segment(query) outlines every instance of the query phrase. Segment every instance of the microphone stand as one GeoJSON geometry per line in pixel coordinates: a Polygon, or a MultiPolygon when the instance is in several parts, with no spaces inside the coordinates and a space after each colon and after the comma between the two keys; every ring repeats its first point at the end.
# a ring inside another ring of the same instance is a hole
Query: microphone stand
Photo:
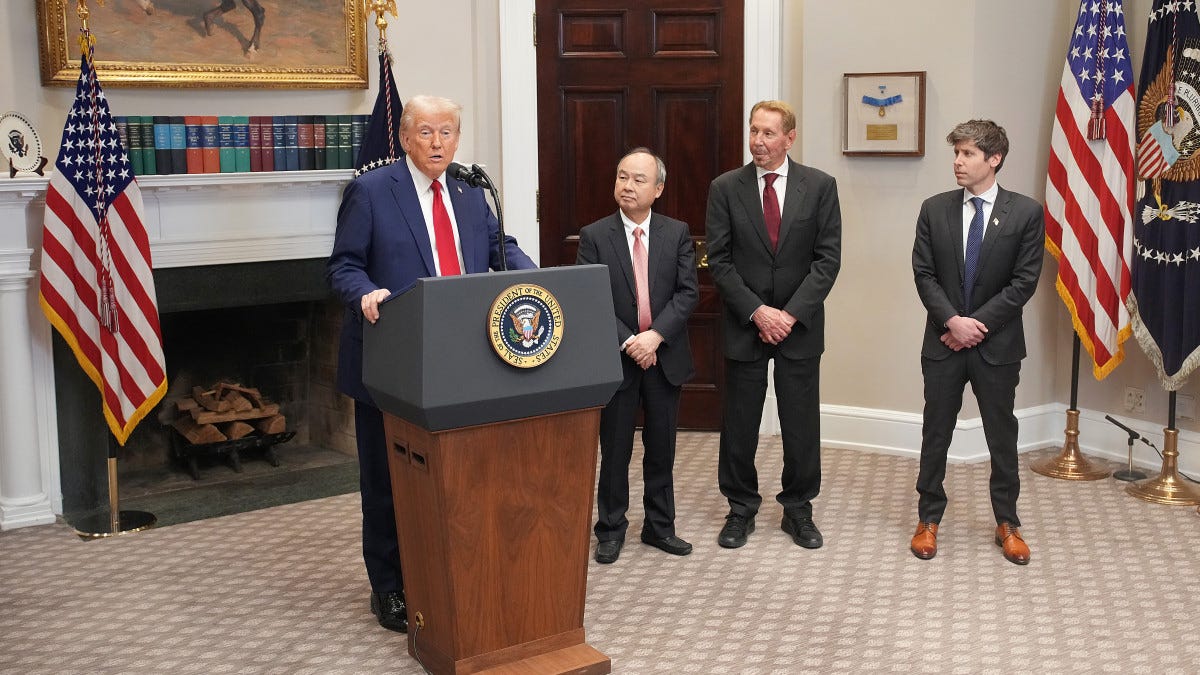
{"type": "Polygon", "coordinates": [[[499,193],[494,184],[494,182],[486,172],[483,167],[478,164],[473,164],[471,168],[472,172],[478,175],[482,180],[483,185],[487,187],[495,206],[498,225],[498,230],[500,269],[497,271],[507,271],[506,238],[501,200],[499,193]]]}
{"type": "MultiPolygon", "coordinates": [[[[1134,468],[1133,461],[1133,448],[1135,440],[1141,439],[1145,443],[1150,443],[1135,431],[1122,425],[1118,424],[1121,428],[1125,429],[1128,435],[1128,468],[1113,472],[1113,478],[1126,482],[1141,480],[1147,478],[1147,474],[1134,468]]],[[[1115,424],[1118,423],[1110,417],[1106,415],[1106,419],[1115,424]]]]}

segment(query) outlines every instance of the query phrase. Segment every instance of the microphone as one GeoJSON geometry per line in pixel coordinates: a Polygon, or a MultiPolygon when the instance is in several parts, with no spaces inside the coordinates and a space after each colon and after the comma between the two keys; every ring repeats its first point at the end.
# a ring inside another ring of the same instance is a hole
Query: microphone
{"type": "Polygon", "coordinates": [[[1131,441],[1140,439],[1144,440],[1139,433],[1117,420],[1109,415],[1105,415],[1106,420],[1128,433],[1131,441]]]}
{"type": "Polygon", "coordinates": [[[503,213],[499,194],[493,182],[487,174],[483,167],[478,164],[472,164],[470,168],[456,162],[451,162],[447,168],[448,175],[467,184],[472,187],[484,187],[491,193],[495,207],[495,213],[497,222],[499,249],[499,272],[508,270],[506,249],[507,239],[504,228],[503,213]]]}
{"type": "Polygon", "coordinates": [[[491,183],[486,174],[478,164],[474,164],[469,168],[457,162],[451,162],[447,169],[447,173],[452,177],[466,183],[472,187],[491,187],[491,183]]]}

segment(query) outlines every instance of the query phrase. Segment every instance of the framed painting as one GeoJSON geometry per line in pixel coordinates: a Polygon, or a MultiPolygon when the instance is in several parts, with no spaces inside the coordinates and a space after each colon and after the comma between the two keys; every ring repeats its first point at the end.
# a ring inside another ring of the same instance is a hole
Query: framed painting
{"type": "MultiPolygon", "coordinates": [[[[103,6],[91,1],[89,26],[95,38],[94,64],[104,86],[323,89],[368,87],[363,0],[107,0],[103,6]]],[[[76,13],[77,0],[37,0],[37,14],[42,84],[75,86],[79,71],[79,20],[76,13]]]]}
{"type": "Polygon", "coordinates": [[[849,73],[843,75],[843,156],[886,156],[919,157],[924,156],[925,98],[925,71],[913,72],[849,73]]]}

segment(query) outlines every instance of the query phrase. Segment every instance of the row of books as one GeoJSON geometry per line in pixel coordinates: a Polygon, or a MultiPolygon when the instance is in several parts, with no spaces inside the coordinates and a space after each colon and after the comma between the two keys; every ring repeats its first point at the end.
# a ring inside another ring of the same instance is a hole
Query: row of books
{"type": "Polygon", "coordinates": [[[135,175],[347,169],[353,168],[371,116],[356,115],[220,116],[119,116],[114,118],[135,175]]]}

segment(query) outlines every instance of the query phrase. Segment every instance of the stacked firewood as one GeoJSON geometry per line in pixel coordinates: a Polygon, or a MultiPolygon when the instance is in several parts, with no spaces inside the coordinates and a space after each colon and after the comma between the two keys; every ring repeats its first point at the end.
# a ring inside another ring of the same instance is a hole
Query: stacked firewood
{"type": "Polygon", "coordinates": [[[279,405],[265,401],[257,389],[230,382],[219,382],[211,388],[193,387],[191,395],[174,399],[171,403],[177,413],[171,424],[192,444],[210,443],[241,438],[257,431],[265,435],[285,432],[287,419],[279,413],[279,405]]]}

